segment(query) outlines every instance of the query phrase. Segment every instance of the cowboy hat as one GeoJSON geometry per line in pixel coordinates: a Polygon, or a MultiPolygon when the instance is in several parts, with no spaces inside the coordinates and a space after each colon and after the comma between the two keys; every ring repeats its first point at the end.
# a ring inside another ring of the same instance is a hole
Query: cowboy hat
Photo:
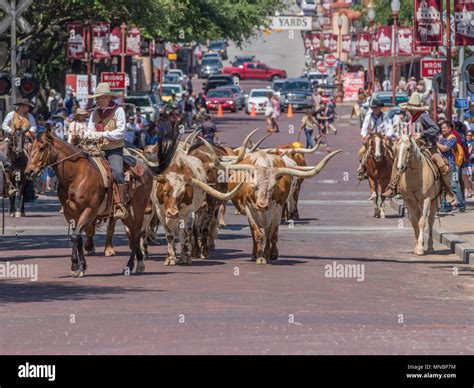
{"type": "Polygon", "coordinates": [[[370,105],[370,108],[380,107],[381,108],[385,106],[381,101],[374,99],[373,99],[370,105]]]}
{"type": "Polygon", "coordinates": [[[80,115],[87,115],[89,114],[87,110],[81,108],[77,108],[75,115],[75,116],[80,115]]]}
{"type": "Polygon", "coordinates": [[[15,104],[12,104],[16,106],[22,105],[26,105],[32,108],[36,107],[35,106],[32,102],[27,99],[21,98],[23,99],[19,99],[15,104]]]}
{"type": "Polygon", "coordinates": [[[417,92],[413,92],[409,99],[408,103],[403,103],[399,104],[400,108],[404,110],[415,111],[427,111],[429,110],[429,106],[425,105],[422,104],[420,94],[417,92]]]}
{"type": "Polygon", "coordinates": [[[116,97],[120,95],[121,94],[117,93],[111,92],[109,83],[105,82],[103,83],[99,83],[96,88],[95,90],[95,94],[87,96],[89,100],[90,99],[104,96],[109,95],[116,97]]]}

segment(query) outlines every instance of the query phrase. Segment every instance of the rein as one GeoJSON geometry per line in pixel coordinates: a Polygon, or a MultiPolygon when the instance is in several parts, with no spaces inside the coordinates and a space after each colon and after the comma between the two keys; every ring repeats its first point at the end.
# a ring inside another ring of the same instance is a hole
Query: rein
{"type": "MultiPolygon", "coordinates": [[[[44,166],[47,167],[51,167],[57,164],[64,162],[64,161],[80,154],[83,153],[83,150],[79,150],[79,151],[68,156],[63,158],[63,159],[58,160],[50,164],[44,166]]],[[[85,141],[87,139],[83,139],[77,146],[77,147],[81,146],[85,141]]]]}

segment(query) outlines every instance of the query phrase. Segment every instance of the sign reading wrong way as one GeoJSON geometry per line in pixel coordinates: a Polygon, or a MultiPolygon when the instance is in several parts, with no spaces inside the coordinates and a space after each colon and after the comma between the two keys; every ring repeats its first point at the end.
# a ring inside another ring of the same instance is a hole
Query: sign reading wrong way
{"type": "Polygon", "coordinates": [[[285,30],[312,30],[312,17],[308,16],[279,16],[270,18],[270,25],[269,27],[273,30],[278,30],[276,29],[285,30]]]}

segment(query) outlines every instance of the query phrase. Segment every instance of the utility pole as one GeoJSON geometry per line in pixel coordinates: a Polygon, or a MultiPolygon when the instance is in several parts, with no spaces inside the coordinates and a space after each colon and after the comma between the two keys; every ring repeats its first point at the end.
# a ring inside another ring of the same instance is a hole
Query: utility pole
{"type": "Polygon", "coordinates": [[[447,116],[448,120],[452,120],[453,109],[452,98],[452,63],[451,40],[451,0],[446,0],[446,56],[447,60],[446,65],[446,75],[447,109],[447,116]]]}
{"type": "Polygon", "coordinates": [[[16,43],[16,0],[11,0],[11,15],[12,19],[11,24],[11,79],[12,91],[11,89],[12,104],[15,104],[17,101],[17,86],[16,77],[17,73],[16,58],[16,52],[17,48],[16,43]]]}

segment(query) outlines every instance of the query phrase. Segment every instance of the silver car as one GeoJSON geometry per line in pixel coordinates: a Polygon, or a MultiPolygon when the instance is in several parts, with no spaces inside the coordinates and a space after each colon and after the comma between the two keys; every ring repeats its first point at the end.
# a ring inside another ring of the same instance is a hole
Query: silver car
{"type": "Polygon", "coordinates": [[[217,59],[207,59],[207,58],[202,61],[200,70],[199,74],[201,78],[208,78],[210,75],[219,74],[221,73],[223,66],[221,61],[217,59]]]}

